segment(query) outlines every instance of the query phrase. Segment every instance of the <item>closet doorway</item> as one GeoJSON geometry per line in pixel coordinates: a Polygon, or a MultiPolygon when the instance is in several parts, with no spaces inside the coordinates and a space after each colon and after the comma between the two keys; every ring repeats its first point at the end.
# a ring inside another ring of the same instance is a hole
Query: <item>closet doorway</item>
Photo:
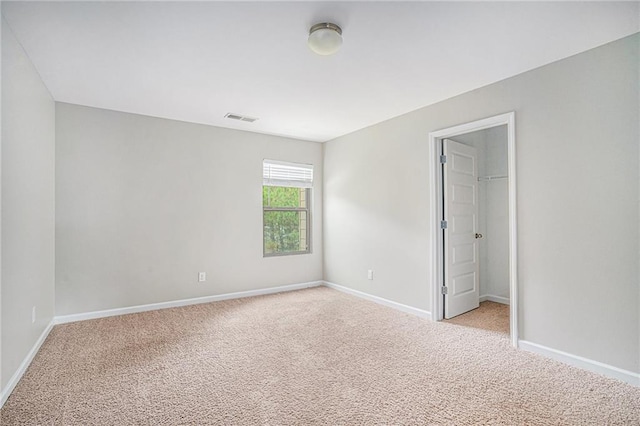
{"type": "Polygon", "coordinates": [[[514,112],[430,133],[431,181],[431,215],[436,237],[432,239],[432,270],[433,320],[447,319],[454,323],[487,329],[510,334],[513,345],[517,347],[518,331],[517,298],[517,245],[515,203],[516,199],[515,170],[515,143],[514,112]]]}

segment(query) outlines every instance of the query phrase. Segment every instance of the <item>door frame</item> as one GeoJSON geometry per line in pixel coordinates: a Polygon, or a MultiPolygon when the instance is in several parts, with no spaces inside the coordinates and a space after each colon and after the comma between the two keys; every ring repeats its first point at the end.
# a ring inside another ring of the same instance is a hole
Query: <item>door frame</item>
{"type": "Polygon", "coordinates": [[[432,320],[437,321],[443,320],[443,300],[440,287],[444,281],[444,266],[443,237],[440,226],[443,201],[442,175],[440,171],[440,141],[447,138],[451,138],[459,135],[503,125],[507,126],[509,216],[509,277],[510,299],[510,332],[511,342],[514,347],[518,347],[518,275],[517,252],[517,220],[516,205],[517,199],[516,168],[515,113],[514,111],[434,131],[429,133],[429,139],[428,162],[430,166],[429,183],[430,191],[430,227],[436,238],[431,238],[431,272],[430,283],[432,298],[432,320]]]}

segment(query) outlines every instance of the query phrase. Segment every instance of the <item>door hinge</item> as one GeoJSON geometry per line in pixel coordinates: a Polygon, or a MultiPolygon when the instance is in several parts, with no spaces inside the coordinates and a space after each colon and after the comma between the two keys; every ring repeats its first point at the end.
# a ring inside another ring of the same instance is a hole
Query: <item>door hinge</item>
{"type": "Polygon", "coordinates": [[[447,161],[447,156],[443,154],[444,155],[440,155],[440,162],[441,164],[445,164],[447,161]]]}
{"type": "Polygon", "coordinates": [[[447,286],[443,286],[442,288],[441,286],[441,291],[443,295],[447,295],[448,293],[448,288],[447,286]]]}
{"type": "Polygon", "coordinates": [[[446,220],[442,220],[440,224],[441,229],[447,229],[448,225],[448,222],[446,220]]]}

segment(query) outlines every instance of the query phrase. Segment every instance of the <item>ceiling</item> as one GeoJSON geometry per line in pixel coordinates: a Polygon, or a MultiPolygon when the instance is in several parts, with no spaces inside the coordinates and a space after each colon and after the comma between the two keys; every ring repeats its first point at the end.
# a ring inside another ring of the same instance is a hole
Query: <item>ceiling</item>
{"type": "Polygon", "coordinates": [[[2,2],[2,13],[57,101],[315,141],[325,141],[640,31],[639,2],[532,2],[528,3],[460,2],[260,2],[2,2]],[[335,55],[324,57],[312,53],[305,43],[310,25],[328,20],[343,28],[344,45],[335,55]],[[223,117],[229,112],[260,118],[254,123],[232,121],[223,117]]]}

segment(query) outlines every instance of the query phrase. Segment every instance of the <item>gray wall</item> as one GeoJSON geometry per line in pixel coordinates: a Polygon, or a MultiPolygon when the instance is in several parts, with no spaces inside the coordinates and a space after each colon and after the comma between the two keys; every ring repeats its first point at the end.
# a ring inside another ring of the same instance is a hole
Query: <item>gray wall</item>
{"type": "Polygon", "coordinates": [[[3,19],[2,26],[2,158],[1,162],[2,240],[2,283],[1,336],[2,346],[1,385],[3,390],[54,315],[54,240],[55,196],[54,192],[55,142],[55,103],[35,69],[3,19]],[[32,307],[36,307],[36,322],[32,323],[32,307]]]}
{"type": "Polygon", "coordinates": [[[429,225],[427,144],[428,132],[511,111],[516,111],[518,201],[520,338],[638,373],[639,369],[639,208],[637,199],[639,188],[638,71],[640,35],[635,35],[413,112],[328,142],[325,147],[325,235],[325,280],[422,309],[430,310],[429,273],[429,241],[433,236],[429,225]],[[367,268],[376,270],[373,282],[366,279],[367,268]]]}
{"type": "Polygon", "coordinates": [[[57,103],[56,124],[56,315],[62,315],[308,282],[322,279],[322,144],[66,104],[57,103]],[[263,258],[262,229],[262,162],[264,158],[314,164],[315,170],[312,254],[263,258]],[[207,272],[207,282],[197,283],[198,271],[207,272]]]}

